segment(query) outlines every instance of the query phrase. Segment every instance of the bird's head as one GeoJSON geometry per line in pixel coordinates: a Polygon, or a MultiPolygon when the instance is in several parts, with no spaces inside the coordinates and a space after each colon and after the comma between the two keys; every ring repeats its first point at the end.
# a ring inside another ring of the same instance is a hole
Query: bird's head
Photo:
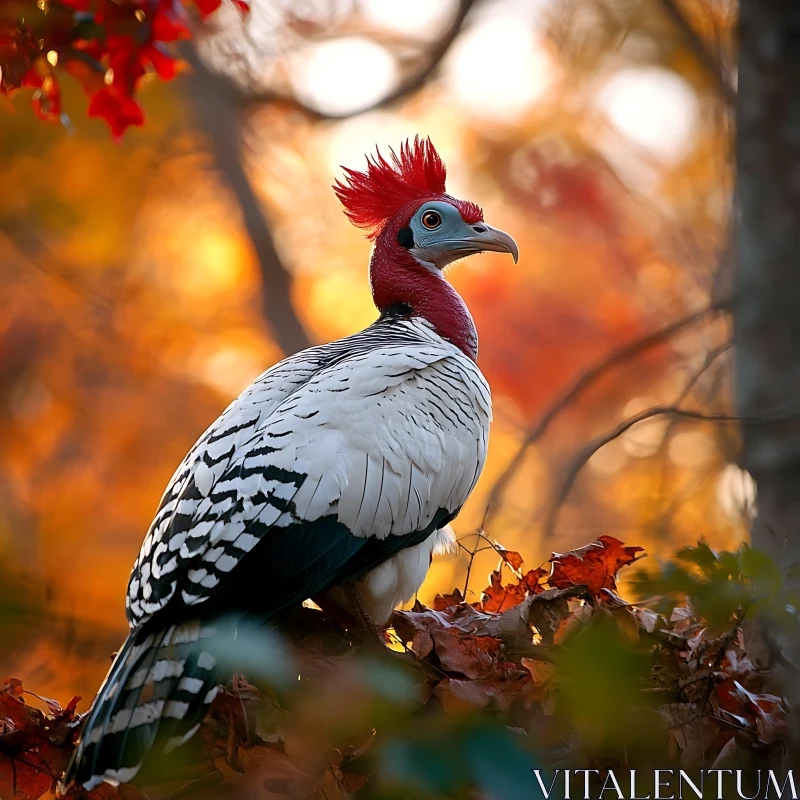
{"type": "Polygon", "coordinates": [[[402,144],[399,154],[390,149],[389,161],[379,153],[368,159],[366,172],[359,172],[345,168],[346,181],[335,183],[334,190],[345,208],[345,213],[353,224],[368,231],[368,237],[385,248],[405,251],[425,267],[442,270],[454,261],[469,255],[486,251],[510,253],[516,264],[519,249],[510,235],[489,225],[484,221],[482,209],[474,203],[456,199],[445,192],[446,168],[429,139],[402,144]]]}
{"type": "Polygon", "coordinates": [[[345,179],[334,184],[334,191],[344,206],[346,215],[354,225],[367,231],[367,235],[375,244],[369,268],[374,302],[383,314],[395,310],[424,317],[445,337],[474,358],[477,352],[477,339],[472,319],[461,298],[443,278],[443,270],[454,261],[469,255],[486,251],[510,253],[516,264],[519,249],[510,235],[487,224],[478,205],[449,196],[445,190],[446,168],[429,139],[417,139],[401,146],[399,154],[392,150],[387,160],[380,153],[368,158],[364,173],[345,168],[345,179]]]}

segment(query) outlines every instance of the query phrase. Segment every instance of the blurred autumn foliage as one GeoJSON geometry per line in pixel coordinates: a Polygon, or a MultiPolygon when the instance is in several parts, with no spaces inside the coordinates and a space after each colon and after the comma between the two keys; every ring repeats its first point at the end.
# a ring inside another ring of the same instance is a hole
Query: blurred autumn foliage
{"type": "MultiPolygon", "coordinates": [[[[718,0],[567,0],[537,3],[508,0],[254,2],[245,14],[241,2],[5,2],[0,13],[0,84],[7,109],[0,130],[0,240],[0,618],[2,670],[49,697],[92,696],[125,630],[122,596],[132,560],[168,477],[201,431],[256,374],[295,348],[353,333],[375,317],[365,276],[369,246],[344,218],[329,187],[341,164],[358,167],[373,148],[429,133],[449,167],[448,190],[482,205],[488,221],[514,234],[523,256],[513,269],[491,254],[467,261],[449,275],[470,306],[480,333],[480,363],[492,386],[496,413],[486,471],[455,527],[462,538],[458,557],[436,561],[419,599],[433,608],[401,612],[396,619],[425,678],[428,703],[496,707],[507,724],[523,728],[554,705],[553,680],[577,719],[589,702],[565,687],[598,686],[592,697],[631,700],[605,673],[556,679],[548,661],[505,661],[507,643],[472,642],[475,665],[442,672],[463,624],[528,612],[545,649],[574,629],[600,665],[605,647],[625,654],[619,674],[638,692],[633,674],[670,674],[674,710],[721,758],[729,712],[750,738],[770,700],[746,700],[765,692],[748,664],[736,621],[718,630],[703,628],[706,611],[656,611],[617,600],[631,588],[615,572],[636,554],[602,542],[631,541],[660,556],[705,538],[713,549],[738,552],[752,511],[752,483],[735,464],[740,434],[731,419],[728,225],[731,204],[730,97],[734,4],[718,0]],[[522,569],[556,549],[569,553],[544,571],[522,569]],[[32,90],[38,113],[67,122],[44,126],[28,109],[32,90]],[[644,642],[664,660],[654,665],[629,642],[644,642]],[[491,584],[478,603],[474,576],[488,573],[491,584]],[[497,571],[495,537],[512,548],[497,571]],[[588,563],[586,595],[571,593],[588,563]]],[[[335,780],[352,781],[342,753],[359,751],[354,738],[330,765],[335,780]]],[[[47,726],[61,731],[75,720],[53,706],[47,726]]],[[[255,757],[273,763],[287,755],[270,745],[255,757]]],[[[255,741],[239,722],[226,742],[255,741]]],[[[286,775],[308,774],[292,754],[286,775]]],[[[677,594],[698,587],[682,579],[677,594]]],[[[16,683],[5,694],[19,701],[16,683]]]]}

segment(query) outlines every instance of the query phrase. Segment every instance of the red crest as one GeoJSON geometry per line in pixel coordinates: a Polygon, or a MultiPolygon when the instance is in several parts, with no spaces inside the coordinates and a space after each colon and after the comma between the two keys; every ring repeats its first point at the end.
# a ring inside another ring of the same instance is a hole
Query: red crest
{"type": "Polygon", "coordinates": [[[454,204],[468,223],[480,221],[483,217],[480,208],[474,204],[455,200],[445,194],[446,168],[429,139],[420,140],[417,135],[412,143],[408,140],[401,146],[399,154],[390,148],[390,160],[385,159],[378,150],[375,156],[367,156],[367,170],[363,173],[343,167],[346,175],[345,182],[336,181],[333,188],[337,196],[344,206],[346,215],[355,226],[370,230],[369,239],[377,236],[387,220],[410,204],[436,198],[446,199],[454,204]]]}

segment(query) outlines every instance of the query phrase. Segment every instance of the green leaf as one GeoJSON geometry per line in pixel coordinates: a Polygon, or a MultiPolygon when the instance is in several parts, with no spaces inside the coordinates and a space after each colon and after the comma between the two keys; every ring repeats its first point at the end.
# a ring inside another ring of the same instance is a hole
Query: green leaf
{"type": "Polygon", "coordinates": [[[705,540],[700,540],[696,546],[688,546],[683,548],[676,553],[675,558],[695,565],[707,574],[711,573],[715,568],[719,559],[719,555],[712,549],[705,540]]]}

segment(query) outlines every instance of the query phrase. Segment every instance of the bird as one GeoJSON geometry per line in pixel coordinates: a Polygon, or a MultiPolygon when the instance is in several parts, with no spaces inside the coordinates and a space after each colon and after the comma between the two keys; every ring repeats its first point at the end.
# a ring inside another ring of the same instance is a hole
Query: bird
{"type": "Polygon", "coordinates": [[[172,476],[131,571],[126,600],[129,633],[92,705],[60,787],[126,783],[135,779],[150,762],[167,757],[195,736],[220,686],[222,677],[212,643],[221,619],[256,619],[269,624],[310,598],[342,608],[366,625],[385,626],[395,608],[418,592],[435,553],[454,546],[450,526],[477,483],[486,459],[491,412],[491,391],[477,364],[478,341],[475,323],[463,299],[444,276],[445,268],[468,255],[489,251],[508,253],[518,262],[518,246],[510,235],[487,224],[479,205],[452,197],[445,191],[446,167],[430,140],[416,137],[385,156],[377,148],[362,171],[346,168],[333,187],[347,217],[372,243],[368,277],[379,319],[355,335],[304,350],[270,367],[239,395],[197,441],[172,476]]]}

